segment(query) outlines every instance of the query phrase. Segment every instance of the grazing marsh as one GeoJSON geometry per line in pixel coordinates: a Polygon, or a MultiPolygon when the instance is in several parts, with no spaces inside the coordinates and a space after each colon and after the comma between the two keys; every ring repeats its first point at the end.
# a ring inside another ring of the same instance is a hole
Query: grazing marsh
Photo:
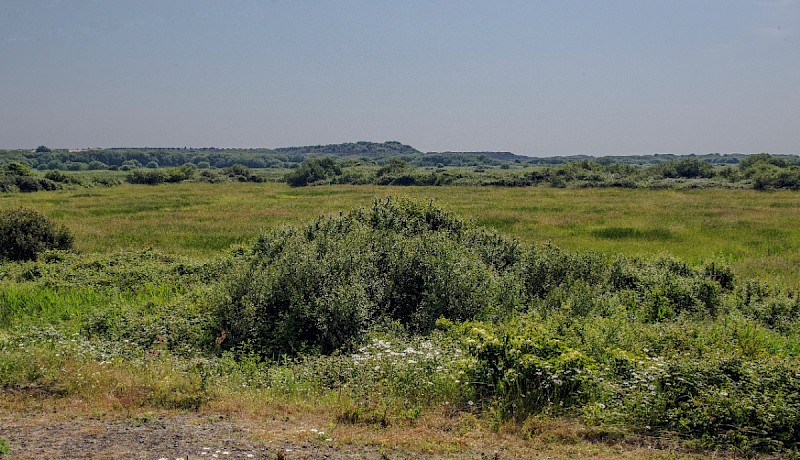
{"type": "Polygon", "coordinates": [[[669,254],[691,262],[714,259],[731,265],[737,274],[793,285],[798,283],[795,273],[800,266],[800,194],[791,191],[763,192],[748,190],[660,190],[461,187],[328,186],[293,188],[277,183],[183,183],[154,186],[126,185],[117,187],[28,194],[8,194],[0,196],[0,209],[23,205],[33,207],[67,225],[75,233],[77,249],[86,252],[104,252],[151,247],[168,253],[207,258],[234,244],[254,239],[264,229],[309,221],[320,214],[329,214],[369,204],[375,197],[398,196],[427,200],[507,236],[525,242],[550,241],[565,249],[642,256],[669,254]]]}
{"type": "MultiPolygon", "coordinates": [[[[225,413],[246,419],[267,412],[286,429],[296,413],[315,415],[316,442],[351,450],[394,431],[405,456],[423,452],[464,459],[460,449],[430,443],[439,436],[454,436],[454,445],[470,446],[466,456],[493,455],[467,439],[485,435],[491,451],[502,438],[512,451],[542,454],[550,437],[568,433],[556,446],[571,443],[608,459],[659,439],[659,448],[726,450],[726,455],[800,452],[800,321],[800,301],[793,269],[797,264],[796,197],[783,193],[470,188],[405,188],[340,186],[293,189],[277,184],[179,184],[158,186],[122,186],[91,193],[54,192],[4,196],[1,209],[22,205],[38,209],[73,230],[78,252],[44,251],[37,260],[0,263],[0,405],[23,412],[84,404],[80,417],[151,419],[157,410],[169,421],[178,413],[225,413]],[[422,424],[440,427],[417,437],[412,433],[422,424]],[[347,437],[363,429],[374,434],[360,440],[347,437]]],[[[14,448],[21,442],[14,431],[0,430],[14,448]]],[[[44,446],[53,440],[40,433],[44,446]]]]}

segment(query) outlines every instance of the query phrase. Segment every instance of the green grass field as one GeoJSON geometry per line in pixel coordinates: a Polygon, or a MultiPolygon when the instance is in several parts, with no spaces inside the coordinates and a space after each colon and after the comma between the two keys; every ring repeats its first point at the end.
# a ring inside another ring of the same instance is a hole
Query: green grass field
{"type": "Polygon", "coordinates": [[[0,208],[30,206],[67,225],[75,234],[78,249],[85,252],[107,252],[125,248],[154,248],[170,253],[201,257],[211,257],[233,244],[255,238],[262,229],[308,221],[319,215],[367,205],[376,197],[401,196],[427,200],[492,229],[525,242],[547,241],[569,250],[588,250],[639,256],[670,254],[692,263],[713,259],[730,264],[739,275],[797,286],[796,272],[800,265],[800,194],[789,192],[760,192],[748,190],[664,190],[438,187],[329,186],[294,189],[279,183],[225,183],[219,184],[187,183],[156,186],[127,186],[0,196],[0,208]]]}
{"type": "MultiPolygon", "coordinates": [[[[447,445],[431,447],[432,438],[453,437],[456,446],[482,435],[481,446],[507,442],[523,459],[549,451],[542,443],[606,458],[628,456],[657,436],[662,450],[698,448],[725,455],[800,452],[800,331],[797,268],[800,264],[799,194],[788,192],[522,188],[337,186],[294,188],[275,183],[184,183],[0,195],[0,210],[21,206],[37,209],[74,232],[77,254],[51,251],[35,261],[0,263],[0,415],[35,413],[48,405],[59,408],[47,417],[124,419],[147,416],[148,411],[216,413],[289,424],[289,414],[312,414],[341,447],[393,444],[377,438],[391,436],[413,451],[450,455],[447,445]],[[472,227],[473,223],[498,231],[501,236],[472,227]],[[258,236],[284,224],[290,228],[258,236]]],[[[12,451],[22,445],[18,437],[8,437],[12,451]]]]}

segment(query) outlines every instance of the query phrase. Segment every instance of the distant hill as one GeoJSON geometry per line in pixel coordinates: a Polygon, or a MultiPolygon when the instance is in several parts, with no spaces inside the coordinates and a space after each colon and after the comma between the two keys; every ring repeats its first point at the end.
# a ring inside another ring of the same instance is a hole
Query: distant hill
{"type": "MultiPolygon", "coordinates": [[[[601,156],[579,155],[540,157],[525,156],[506,151],[468,151],[422,152],[411,146],[396,141],[376,142],[361,141],[349,143],[274,148],[204,148],[144,147],[80,149],[76,150],[55,148],[20,150],[0,150],[0,167],[13,162],[17,162],[39,170],[88,170],[117,169],[128,170],[143,167],[175,167],[187,164],[203,169],[211,167],[224,168],[239,164],[252,168],[281,169],[294,169],[312,157],[336,157],[344,163],[355,161],[383,166],[389,163],[391,158],[397,157],[410,166],[434,168],[445,167],[502,167],[509,169],[515,165],[535,165],[539,166],[560,165],[577,162],[606,165],[619,164],[645,166],[691,158],[717,165],[736,165],[748,156],[740,153],[728,154],[717,153],[681,155],[670,154],[601,156]]],[[[788,165],[800,165],[800,158],[796,155],[773,155],[788,165]]]]}
{"type": "Polygon", "coordinates": [[[484,157],[502,161],[530,161],[531,157],[520,155],[505,151],[501,152],[487,151],[478,151],[456,152],[428,152],[431,154],[438,154],[440,153],[454,155],[466,155],[476,157],[484,156],[484,157]]]}
{"type": "Polygon", "coordinates": [[[292,147],[286,147],[273,149],[276,153],[290,155],[322,155],[345,156],[368,155],[366,156],[409,155],[420,154],[421,152],[410,146],[396,141],[389,141],[380,143],[361,141],[362,142],[310,146],[292,147]]]}

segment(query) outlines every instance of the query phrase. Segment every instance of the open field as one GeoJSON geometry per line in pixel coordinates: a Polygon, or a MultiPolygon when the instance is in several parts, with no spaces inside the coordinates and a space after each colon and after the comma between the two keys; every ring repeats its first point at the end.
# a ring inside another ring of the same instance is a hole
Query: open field
{"type": "Polygon", "coordinates": [[[0,263],[0,449],[10,448],[16,457],[115,458],[205,457],[228,450],[230,458],[655,458],[796,455],[800,450],[800,304],[796,271],[800,258],[799,195],[787,192],[519,188],[330,186],[293,189],[281,184],[181,184],[133,186],[0,196],[0,210],[22,205],[37,209],[74,231],[78,254],[49,252],[36,261],[0,263]]]}
{"type": "Polygon", "coordinates": [[[184,183],[152,187],[128,185],[109,188],[0,196],[0,209],[21,205],[35,208],[67,225],[76,235],[77,249],[87,252],[107,252],[127,248],[155,248],[169,253],[205,257],[212,256],[233,244],[254,239],[263,229],[309,221],[317,216],[367,205],[376,197],[401,196],[430,201],[502,234],[525,242],[548,241],[566,249],[643,256],[666,253],[693,263],[714,259],[731,265],[738,274],[793,285],[799,283],[796,274],[800,266],[800,194],[792,192],[760,192],[748,190],[702,190],[688,191],[662,190],[448,187],[325,186],[293,189],[279,183],[232,183],[210,184],[184,183]]]}

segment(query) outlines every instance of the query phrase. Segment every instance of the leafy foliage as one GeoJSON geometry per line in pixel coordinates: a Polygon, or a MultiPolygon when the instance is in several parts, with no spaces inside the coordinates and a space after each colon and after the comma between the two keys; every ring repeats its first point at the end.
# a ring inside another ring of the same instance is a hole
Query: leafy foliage
{"type": "Polygon", "coordinates": [[[15,191],[24,192],[33,192],[43,190],[54,190],[60,188],[57,183],[47,178],[37,177],[28,165],[20,163],[12,162],[5,165],[0,171],[0,192],[11,192],[15,191]]]}
{"type": "Polygon", "coordinates": [[[342,171],[333,158],[327,157],[321,158],[312,158],[304,162],[294,171],[286,175],[286,182],[291,186],[302,186],[329,182],[336,176],[341,175],[342,171]]]}
{"type": "Polygon", "coordinates": [[[98,392],[161,408],[197,409],[220,392],[284,396],[334,402],[339,423],[377,424],[410,423],[431,407],[480,416],[496,424],[510,419],[524,426],[532,420],[563,415],[608,429],[659,437],[677,437],[706,448],[733,448],[746,454],[761,451],[797,454],[800,449],[800,293],[785,287],[740,279],[726,266],[715,262],[694,266],[670,257],[644,259],[565,251],[549,243],[521,244],[486,230],[427,203],[392,199],[375,201],[371,207],[320,218],[302,227],[284,227],[264,234],[256,241],[210,261],[194,261],[149,250],[103,255],[44,252],[36,261],[0,263],[0,386],[45,388],[55,394],[88,397],[98,392]],[[126,385],[115,384],[120,375],[126,376],[126,385]]]}
{"type": "Polygon", "coordinates": [[[375,203],[369,211],[359,210],[334,218],[321,218],[304,229],[285,228],[263,236],[257,242],[250,262],[227,285],[226,301],[219,308],[222,323],[231,336],[231,344],[249,342],[269,356],[313,350],[329,352],[357,341],[375,321],[399,321],[412,331],[429,332],[439,316],[467,319],[486,313],[501,301],[500,290],[501,276],[486,258],[495,252],[490,246],[504,244],[501,240],[479,239],[460,221],[436,208],[407,201],[388,200],[375,203]]]}
{"type": "Polygon", "coordinates": [[[493,317],[507,312],[534,309],[545,317],[570,304],[574,314],[586,317],[606,311],[602,298],[625,296],[637,305],[628,313],[643,322],[656,322],[674,319],[682,315],[716,316],[722,307],[721,293],[730,287],[731,280],[724,277],[722,269],[695,270],[669,258],[650,263],[621,258],[611,261],[597,254],[571,254],[548,244],[525,247],[462,221],[434,207],[405,200],[376,201],[370,210],[358,210],[335,217],[322,218],[303,229],[284,228],[260,237],[248,262],[232,277],[219,312],[234,344],[249,341],[270,356],[314,350],[330,352],[358,340],[371,323],[398,321],[411,332],[429,332],[440,317],[458,321],[493,317]]]}
{"type": "Polygon", "coordinates": [[[191,166],[185,165],[179,167],[164,169],[135,169],[125,178],[129,183],[136,184],[140,184],[155,185],[166,182],[180,182],[194,178],[195,170],[191,166]]]}
{"type": "MultiPolygon", "coordinates": [[[[0,165],[15,163],[42,170],[95,171],[103,169],[133,171],[145,167],[152,170],[150,175],[142,171],[129,174],[128,179],[134,183],[154,184],[192,179],[186,168],[204,170],[199,179],[206,182],[233,181],[262,182],[266,177],[241,168],[262,168],[275,170],[273,181],[282,176],[291,186],[334,184],[427,185],[549,186],[561,188],[608,187],[639,188],[723,188],[798,189],[800,160],[796,155],[773,155],[765,153],[753,155],[735,154],[674,155],[670,154],[594,157],[582,155],[532,158],[505,152],[423,152],[395,141],[379,143],[364,142],[271,149],[167,148],[120,148],[71,151],[39,147],[36,151],[24,150],[0,151],[0,165]],[[292,169],[287,175],[280,171],[292,169]]],[[[24,174],[0,174],[0,191],[32,191],[57,189],[59,183],[24,174]]],[[[91,181],[84,180],[84,187],[91,181]]]]}
{"type": "Polygon", "coordinates": [[[67,228],[56,224],[36,210],[25,208],[18,208],[0,212],[0,260],[33,260],[42,252],[49,249],[67,250],[72,248],[74,239],[71,233],[67,228]]]}

